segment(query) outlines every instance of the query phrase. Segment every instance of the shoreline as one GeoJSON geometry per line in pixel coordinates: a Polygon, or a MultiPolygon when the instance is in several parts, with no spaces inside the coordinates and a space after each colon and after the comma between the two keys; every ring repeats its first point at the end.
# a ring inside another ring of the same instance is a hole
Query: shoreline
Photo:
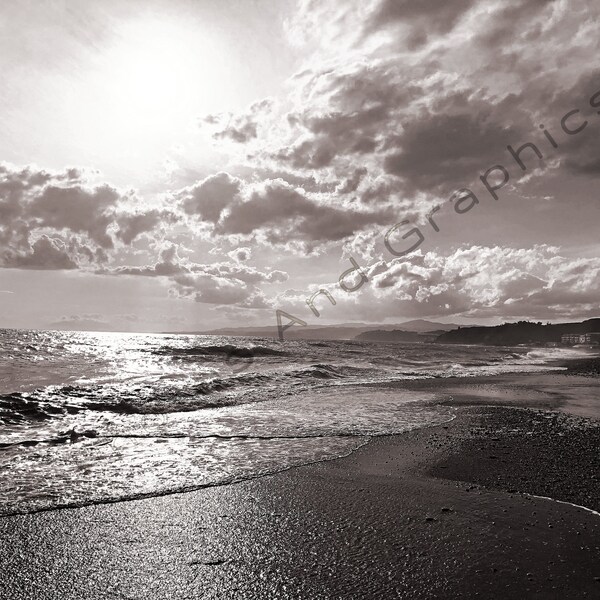
{"type": "MultiPolygon", "coordinates": [[[[574,372],[563,371],[512,373],[466,377],[454,377],[413,380],[402,380],[382,385],[358,384],[362,387],[373,387],[378,390],[387,389],[392,393],[396,389],[432,392],[440,396],[436,404],[450,406],[456,409],[466,406],[495,407],[508,406],[524,409],[558,410],[590,417],[600,415],[600,406],[590,412],[580,406],[571,406],[569,392],[573,392],[573,383],[580,381],[587,385],[595,376],[587,371],[599,368],[600,358],[593,357],[589,359],[571,359],[557,363],[569,370],[575,364],[574,372]],[[562,394],[553,389],[550,393],[549,388],[561,388],[562,394]],[[490,403],[484,398],[491,398],[490,403]],[[585,374],[580,373],[585,368],[585,374]]],[[[376,439],[390,437],[390,433],[378,435],[341,435],[361,440],[360,444],[348,454],[329,457],[286,467],[270,472],[233,480],[192,486],[130,496],[56,505],[28,510],[0,513],[0,519],[23,515],[32,515],[60,510],[74,510],[97,505],[109,505],[163,497],[177,494],[197,492],[215,487],[227,486],[275,475],[293,469],[345,458],[376,439]]],[[[427,424],[416,429],[425,429],[439,426],[427,424]]],[[[406,435],[409,431],[391,435],[406,435]]],[[[581,390],[577,388],[579,396],[581,390]]]]}
{"type": "Polygon", "coordinates": [[[232,484],[150,498],[49,511],[0,518],[0,560],[5,566],[0,588],[0,599],[110,598],[109,588],[126,598],[370,598],[374,597],[425,598],[540,598],[591,597],[599,591],[600,517],[574,505],[583,497],[598,507],[600,495],[592,461],[600,434],[600,421],[533,407],[507,406],[476,406],[468,395],[457,400],[456,417],[447,423],[389,436],[375,437],[346,457],[323,461],[232,484]],[[527,471],[527,459],[517,464],[514,457],[523,455],[523,447],[533,463],[527,471]],[[545,455],[548,461],[537,467],[534,462],[545,455]],[[548,439],[561,440],[548,448],[548,439]]]}
{"type": "Polygon", "coordinates": [[[600,516],[600,434],[600,421],[578,417],[558,412],[520,407],[504,407],[498,406],[470,407],[462,407],[462,418],[469,421],[469,431],[463,429],[452,442],[453,449],[438,460],[426,471],[430,476],[448,481],[477,483],[489,490],[496,490],[512,494],[523,494],[575,506],[600,516]]]}
{"type": "MultiPolygon", "coordinates": [[[[435,404],[450,406],[456,410],[466,406],[474,406],[491,408],[510,407],[526,410],[558,411],[600,420],[600,402],[592,408],[571,405],[573,383],[582,382],[585,386],[598,377],[600,370],[600,355],[581,358],[571,358],[554,361],[554,365],[564,367],[562,371],[516,372],[468,377],[455,376],[440,378],[395,381],[383,384],[356,384],[362,387],[373,387],[377,389],[387,389],[391,392],[396,389],[434,392],[439,398],[435,404]],[[561,388],[563,392],[550,391],[550,387],[561,388]]],[[[78,503],[71,503],[14,512],[0,513],[0,519],[63,510],[74,510],[97,505],[109,505],[187,493],[192,493],[215,487],[233,485],[279,474],[289,470],[345,458],[377,439],[405,435],[414,430],[392,434],[370,435],[342,435],[360,440],[360,444],[354,449],[343,455],[328,457],[285,467],[271,472],[214,483],[209,483],[143,494],[78,503]]],[[[416,430],[440,427],[444,424],[428,424],[416,428],[416,430]]],[[[455,414],[446,424],[457,418],[455,414]]],[[[591,386],[595,396],[596,386],[591,386]]]]}

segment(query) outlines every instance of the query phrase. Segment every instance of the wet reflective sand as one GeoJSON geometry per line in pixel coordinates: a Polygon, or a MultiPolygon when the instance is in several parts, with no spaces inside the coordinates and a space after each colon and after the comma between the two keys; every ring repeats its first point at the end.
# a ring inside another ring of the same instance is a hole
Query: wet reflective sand
{"type": "MultiPolygon", "coordinates": [[[[463,440],[492,438],[495,408],[463,407],[453,423],[374,440],[348,457],[237,484],[158,498],[0,519],[0,554],[3,566],[0,599],[216,598],[223,599],[370,598],[585,598],[597,593],[600,517],[579,508],[470,482],[433,478],[426,473],[459,451],[463,440]]],[[[582,454],[583,465],[574,460],[567,471],[576,482],[589,465],[582,454]]],[[[470,478],[486,474],[484,460],[472,462],[483,467],[470,478]]],[[[495,433],[504,445],[511,443],[499,429],[495,433]]],[[[514,419],[530,414],[516,410],[514,419]]],[[[541,479],[551,479],[552,473],[540,473],[541,479]]],[[[516,470],[509,465],[500,475],[516,470]]],[[[531,427],[524,416],[523,428],[531,427]]]]}

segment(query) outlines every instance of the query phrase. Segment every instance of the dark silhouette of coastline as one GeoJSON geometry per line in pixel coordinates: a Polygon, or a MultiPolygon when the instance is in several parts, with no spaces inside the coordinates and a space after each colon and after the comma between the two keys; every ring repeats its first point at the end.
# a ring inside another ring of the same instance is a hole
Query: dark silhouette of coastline
{"type": "Polygon", "coordinates": [[[543,324],[539,322],[520,321],[516,323],[507,323],[499,326],[489,327],[478,326],[474,327],[464,327],[451,331],[445,332],[436,339],[436,343],[459,344],[474,344],[512,346],[522,344],[560,344],[563,335],[570,334],[600,333],[600,318],[596,318],[577,323],[543,324]]]}

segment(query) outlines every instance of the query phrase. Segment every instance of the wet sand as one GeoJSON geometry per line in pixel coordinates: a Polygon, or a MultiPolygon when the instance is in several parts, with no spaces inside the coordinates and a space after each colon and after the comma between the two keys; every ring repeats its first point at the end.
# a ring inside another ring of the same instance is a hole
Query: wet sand
{"type": "Polygon", "coordinates": [[[528,495],[549,496],[600,511],[599,464],[600,420],[578,416],[598,410],[597,381],[578,375],[530,375],[437,383],[440,399],[457,406],[457,418],[446,425],[375,439],[348,457],[312,465],[237,484],[158,498],[0,518],[0,598],[5,599],[216,598],[231,599],[428,598],[545,599],[596,598],[600,596],[600,516],[578,507],[528,495]],[[534,406],[537,410],[524,410],[511,405],[534,406]]]}

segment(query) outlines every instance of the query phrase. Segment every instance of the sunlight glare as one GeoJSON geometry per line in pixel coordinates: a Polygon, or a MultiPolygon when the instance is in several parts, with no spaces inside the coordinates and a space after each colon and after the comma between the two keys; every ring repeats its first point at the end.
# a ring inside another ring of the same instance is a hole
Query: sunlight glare
{"type": "Polygon", "coordinates": [[[228,72],[223,63],[225,54],[219,46],[218,42],[207,35],[180,22],[145,20],[128,24],[122,31],[118,41],[106,55],[105,87],[110,99],[108,112],[113,124],[123,132],[140,133],[146,131],[165,132],[176,123],[200,113],[217,109],[229,92],[229,84],[224,75],[228,72]]]}

